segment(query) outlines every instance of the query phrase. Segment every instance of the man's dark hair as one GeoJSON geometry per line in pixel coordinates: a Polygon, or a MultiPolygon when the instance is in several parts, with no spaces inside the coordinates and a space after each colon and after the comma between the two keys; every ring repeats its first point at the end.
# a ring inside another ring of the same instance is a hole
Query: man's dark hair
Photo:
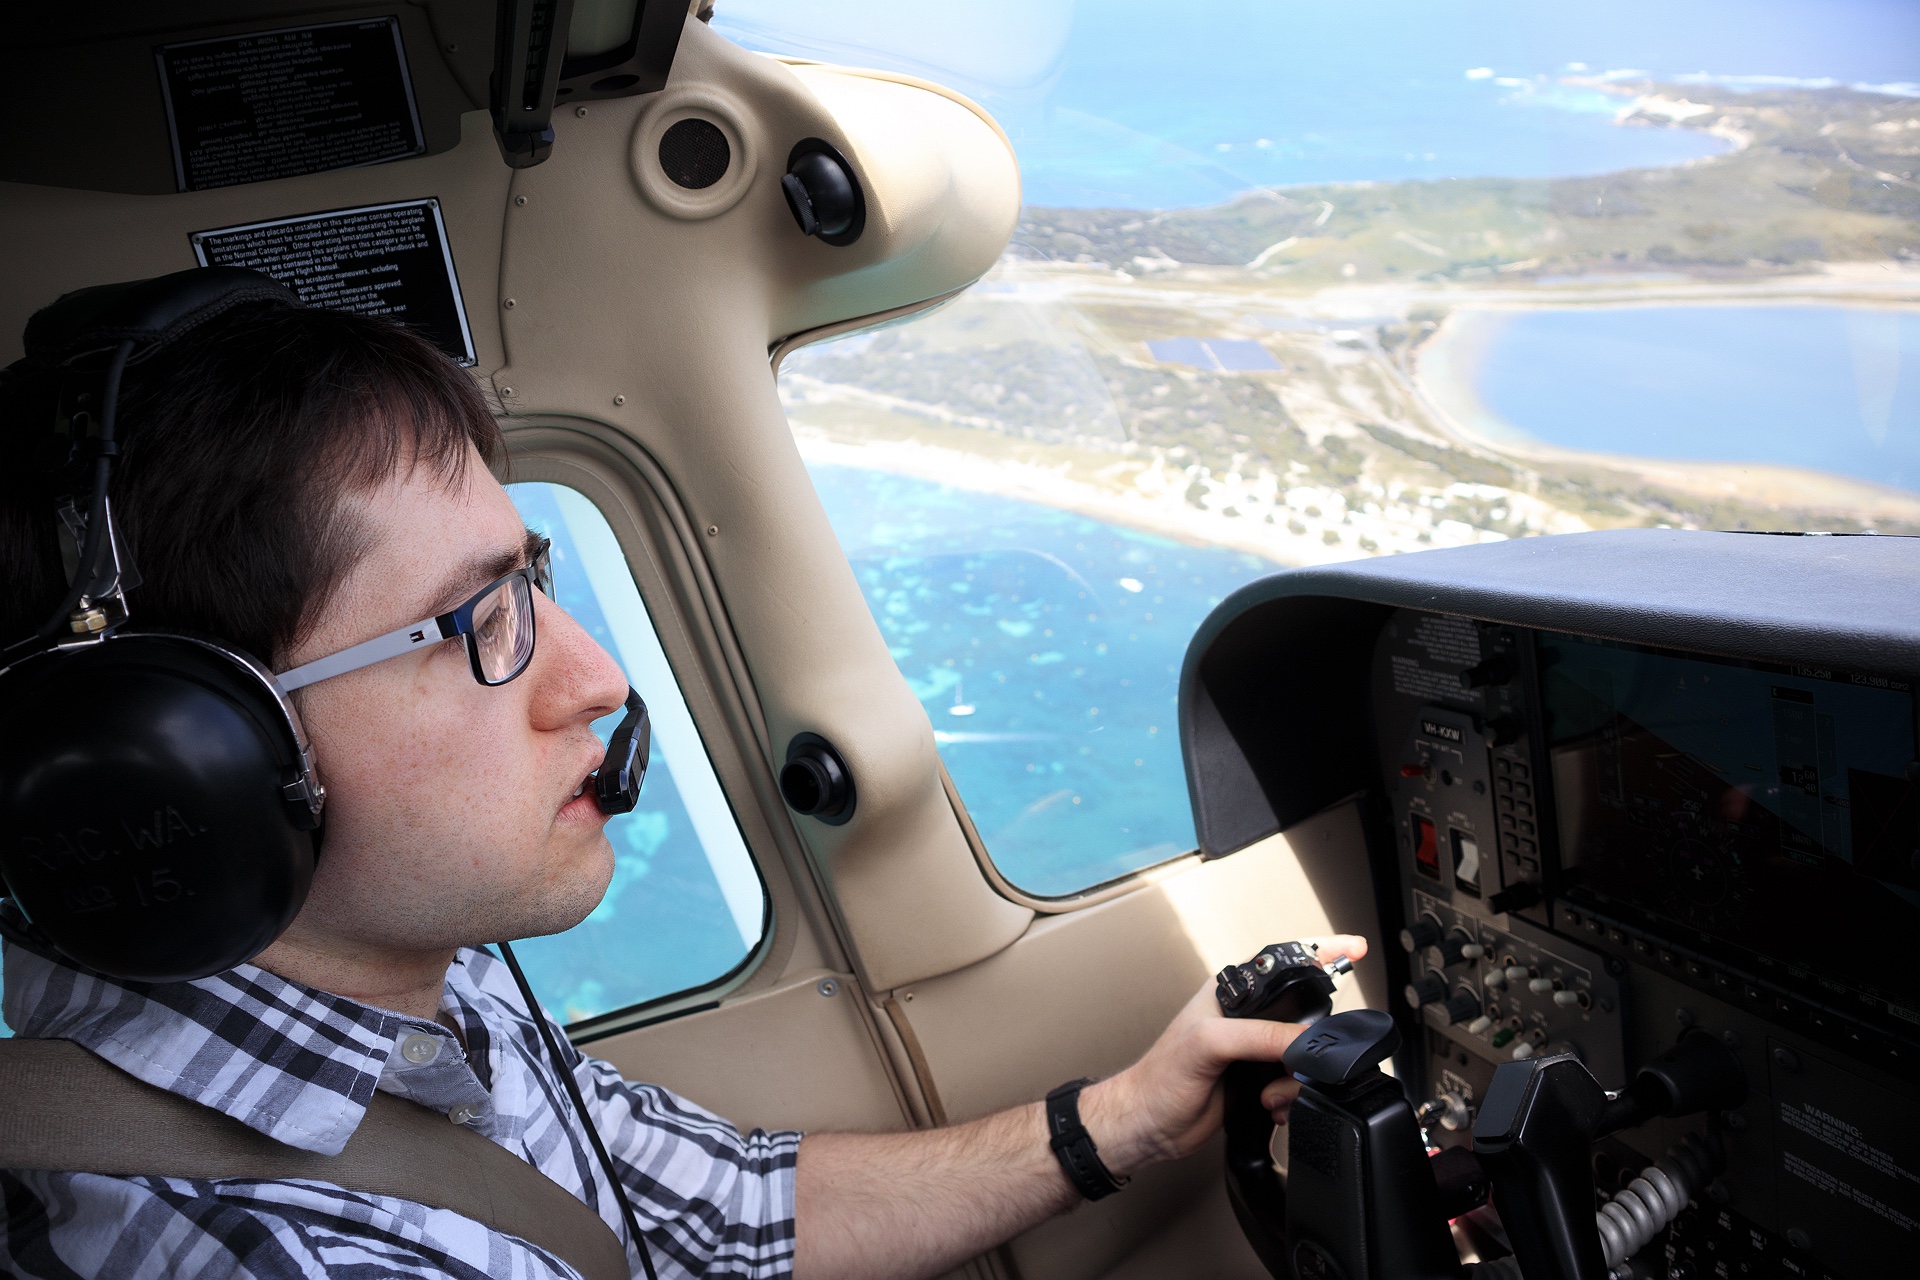
{"type": "MultiPolygon", "coordinates": [[[[116,418],[122,449],[111,492],[116,524],[143,582],[127,596],[134,625],[210,634],[277,666],[316,620],[341,581],[369,548],[369,535],[352,501],[411,464],[454,484],[461,480],[471,443],[490,466],[505,454],[498,426],[474,380],[423,337],[388,320],[278,303],[236,307],[127,371],[116,418]]],[[[0,466],[0,647],[22,638],[45,621],[67,590],[51,492],[19,433],[12,435],[0,466]]],[[[14,432],[49,430],[18,418],[14,432]]]]}

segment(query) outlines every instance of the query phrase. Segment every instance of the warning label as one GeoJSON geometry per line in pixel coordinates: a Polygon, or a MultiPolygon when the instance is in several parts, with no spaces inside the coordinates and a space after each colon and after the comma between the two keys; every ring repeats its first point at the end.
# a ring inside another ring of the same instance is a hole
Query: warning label
{"type": "Polygon", "coordinates": [[[378,163],[424,153],[425,146],[397,18],[384,18],[276,30],[165,45],[155,50],[174,154],[177,186],[185,192],[378,163]]]}
{"type": "Polygon", "coordinates": [[[308,305],[392,318],[421,332],[464,366],[476,363],[472,340],[437,199],[426,199],[318,213],[193,233],[190,238],[200,264],[245,267],[262,272],[292,289],[308,305]]]}
{"type": "Polygon", "coordinates": [[[1390,658],[1395,693],[1425,700],[1479,701],[1481,696],[1478,690],[1468,691],[1463,689],[1457,674],[1424,666],[1415,658],[1397,654],[1390,658]]]}
{"type": "Polygon", "coordinates": [[[1787,1224],[1808,1232],[1818,1260],[1848,1275],[1884,1275],[1886,1259],[1909,1256],[1920,1242],[1920,1106],[1798,1048],[1782,1060],[1775,1057],[1769,1079],[1779,1120],[1774,1130],[1779,1153],[1779,1202],[1787,1224]]]}

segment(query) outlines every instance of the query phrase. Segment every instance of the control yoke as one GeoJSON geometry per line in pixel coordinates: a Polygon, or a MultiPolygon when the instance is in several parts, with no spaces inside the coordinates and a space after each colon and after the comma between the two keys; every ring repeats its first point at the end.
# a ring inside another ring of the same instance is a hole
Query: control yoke
{"type": "Polygon", "coordinates": [[[1697,1032],[1641,1069],[1628,1089],[1610,1098],[1576,1057],[1570,1054],[1503,1064],[1496,1071],[1473,1127],[1474,1152],[1492,1179],[1494,1201],[1527,1280],[1601,1280],[1676,1216],[1712,1173],[1714,1160],[1704,1144],[1678,1149],[1596,1214],[1590,1152],[1593,1141],[1658,1116],[1672,1117],[1738,1107],[1747,1088],[1735,1058],[1713,1037],[1697,1032]]]}
{"type": "Polygon", "coordinates": [[[1290,1046],[1281,1064],[1235,1062],[1224,1076],[1228,1197],[1246,1235],[1269,1272],[1280,1280],[1391,1277],[1400,1280],[1455,1278],[1461,1271],[1414,1114],[1398,1084],[1377,1068],[1400,1044],[1391,1016],[1365,1009],[1329,1016],[1336,978],[1353,967],[1343,956],[1323,967],[1307,946],[1294,942],[1266,947],[1247,964],[1229,967],[1219,974],[1215,993],[1225,1015],[1311,1024],[1290,1046]],[[1290,1178],[1284,1189],[1271,1161],[1273,1125],[1259,1098],[1267,1084],[1290,1071],[1304,1082],[1290,1119],[1290,1178]]]}
{"type": "MultiPolygon", "coordinates": [[[[1228,1067],[1223,1079],[1226,1180],[1230,1202],[1245,1234],[1271,1273],[1283,1280],[1290,1275],[1284,1253],[1286,1234],[1286,1196],[1270,1154],[1275,1125],[1259,1097],[1267,1085],[1288,1073],[1282,1063],[1236,1062],[1228,1067]]],[[[1330,1013],[1336,975],[1352,968],[1343,957],[1324,969],[1308,947],[1296,941],[1267,946],[1247,963],[1224,968],[1216,978],[1216,998],[1226,1017],[1317,1024],[1330,1013]]]]}
{"type": "Polygon", "coordinates": [[[1278,1280],[1451,1280],[1465,1275],[1447,1221],[1486,1202],[1489,1189],[1516,1256],[1486,1273],[1512,1276],[1514,1262],[1529,1280],[1601,1280],[1640,1249],[1700,1191],[1719,1165],[1714,1145],[1690,1137],[1596,1212],[1590,1149],[1596,1140],[1658,1116],[1675,1117],[1739,1106],[1747,1087],[1735,1059],[1717,1040],[1698,1032],[1641,1069],[1628,1089],[1610,1096],[1572,1053],[1513,1062],[1498,1067],[1473,1128],[1474,1149],[1450,1148],[1430,1158],[1417,1118],[1400,1084],[1378,1069],[1401,1042],[1391,1016],[1368,1008],[1330,1016],[1335,976],[1352,968],[1343,958],[1323,967],[1304,944],[1284,942],[1218,974],[1216,996],[1225,1016],[1309,1023],[1278,1063],[1234,1063],[1224,1076],[1227,1190],[1236,1216],[1261,1261],[1278,1280]],[[1289,1071],[1303,1083],[1289,1122],[1288,1178],[1283,1184],[1271,1161],[1272,1122],[1259,1097],[1267,1084],[1289,1071]]]}

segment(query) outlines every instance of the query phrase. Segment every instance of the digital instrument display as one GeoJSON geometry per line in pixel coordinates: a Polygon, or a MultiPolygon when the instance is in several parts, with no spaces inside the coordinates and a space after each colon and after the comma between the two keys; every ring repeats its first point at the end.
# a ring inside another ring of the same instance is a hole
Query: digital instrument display
{"type": "Polygon", "coordinates": [[[1537,648],[1545,725],[1557,813],[1563,898],[1652,924],[1676,942],[1838,978],[1891,1002],[1896,1015],[1912,1018],[1920,1007],[1920,967],[1912,960],[1920,929],[1920,783],[1913,688],[1904,680],[1843,671],[1707,659],[1543,632],[1537,648]]]}

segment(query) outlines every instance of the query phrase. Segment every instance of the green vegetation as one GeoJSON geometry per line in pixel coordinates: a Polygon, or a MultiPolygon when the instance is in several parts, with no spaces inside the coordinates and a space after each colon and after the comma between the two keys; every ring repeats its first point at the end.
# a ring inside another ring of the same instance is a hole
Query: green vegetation
{"type": "Polygon", "coordinates": [[[1172,211],[1028,209],[994,283],[919,321],[796,353],[781,384],[803,438],[871,449],[861,458],[946,479],[962,455],[1025,493],[1199,539],[1228,542],[1286,559],[1326,559],[1501,535],[1627,525],[1920,533],[1920,498],[1810,473],[1507,450],[1466,438],[1428,400],[1414,378],[1419,352],[1455,309],[1498,294],[1507,306],[1702,300],[1841,298],[1860,286],[1834,264],[1920,264],[1920,103],[1842,90],[1751,94],[1652,85],[1618,86],[1626,126],[1711,129],[1735,149],[1693,164],[1583,178],[1333,185],[1258,192],[1212,209],[1172,211]],[[1279,372],[1224,372],[1156,361],[1145,344],[1177,335],[1258,340],[1284,368],[1279,372]]]}
{"type": "Polygon", "coordinates": [[[1038,257],[1140,271],[1170,260],[1185,264],[1244,266],[1266,255],[1258,273],[1308,285],[1375,280],[1436,281],[1651,268],[1738,277],[1777,274],[1815,262],[1920,258],[1920,109],[1911,101],[1843,90],[1737,94],[1727,90],[1642,84],[1604,86],[1622,94],[1623,111],[1648,102],[1626,118],[1629,126],[1707,129],[1733,142],[1733,154],[1687,165],[1564,179],[1482,179],[1298,187],[1251,193],[1221,207],[1143,215],[1137,210],[1028,209],[1015,236],[1016,247],[1038,257]],[[1660,109],[1688,118],[1672,125],[1660,109]]]}

